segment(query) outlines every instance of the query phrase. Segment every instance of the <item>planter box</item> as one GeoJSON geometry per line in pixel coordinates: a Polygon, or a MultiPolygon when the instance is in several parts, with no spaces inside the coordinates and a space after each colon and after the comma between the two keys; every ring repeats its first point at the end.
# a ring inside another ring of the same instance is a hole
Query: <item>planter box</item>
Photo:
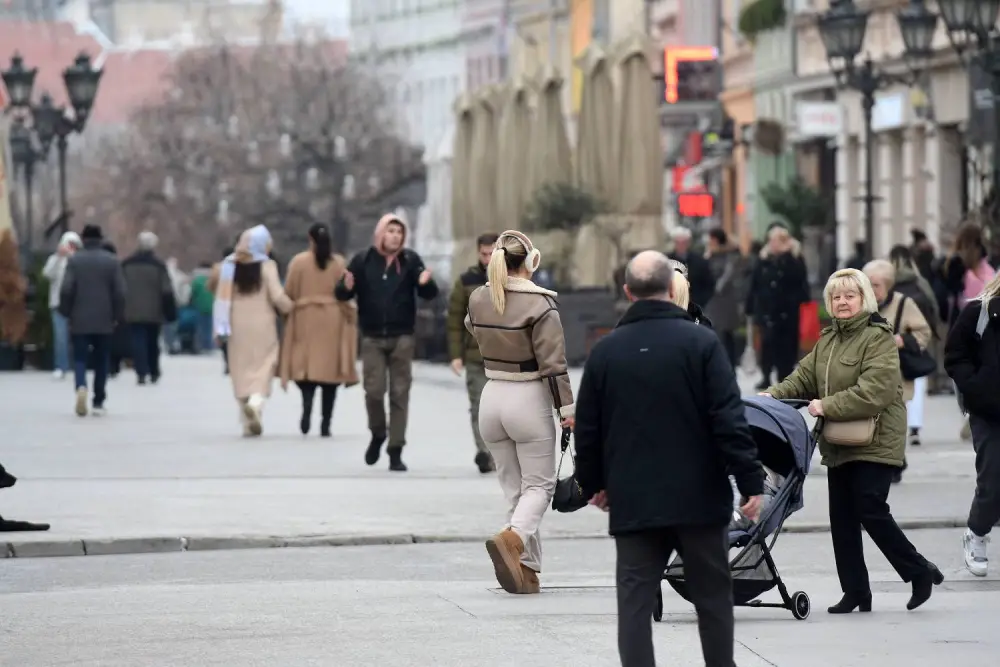
{"type": "Polygon", "coordinates": [[[7,343],[0,343],[0,372],[11,371],[24,371],[25,361],[23,349],[19,346],[13,346],[7,343]]]}

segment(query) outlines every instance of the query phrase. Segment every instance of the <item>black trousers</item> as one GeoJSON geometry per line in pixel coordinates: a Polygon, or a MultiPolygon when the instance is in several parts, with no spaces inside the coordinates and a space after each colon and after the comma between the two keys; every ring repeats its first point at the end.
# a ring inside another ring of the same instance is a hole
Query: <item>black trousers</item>
{"type": "Polygon", "coordinates": [[[723,345],[730,363],[735,370],[740,364],[740,356],[737,352],[736,336],[734,331],[717,331],[718,335],[723,345]]]}
{"type": "Polygon", "coordinates": [[[772,370],[777,371],[777,382],[781,382],[791,374],[798,360],[799,344],[799,320],[797,316],[781,323],[765,324],[761,329],[761,369],[765,378],[769,378],[772,370]]]}
{"type": "Polygon", "coordinates": [[[296,384],[299,388],[302,396],[303,410],[303,417],[311,414],[317,389],[320,389],[321,395],[321,423],[324,429],[328,429],[331,421],[338,385],[336,384],[320,383],[308,381],[296,381],[296,384]]]}
{"type": "Polygon", "coordinates": [[[978,536],[986,536],[1000,520],[1000,424],[982,418],[974,415],[970,415],[970,425],[976,457],[975,461],[977,474],[975,495],[971,505],[967,527],[978,536]]]}
{"type": "Polygon", "coordinates": [[[622,667],[655,667],[652,633],[652,616],[663,573],[673,552],[678,551],[684,560],[684,570],[691,599],[696,609],[705,667],[734,667],[734,623],[732,581],[728,560],[728,536],[726,526],[658,529],[615,536],[617,557],[616,574],[618,618],[618,645],[622,667]]]}
{"type": "Polygon", "coordinates": [[[154,381],[160,377],[160,351],[159,342],[161,331],[161,326],[157,324],[145,323],[131,323],[129,327],[131,336],[132,354],[134,369],[139,378],[151,377],[154,381]]]}
{"type": "Polygon", "coordinates": [[[892,517],[887,499],[896,467],[872,462],[852,462],[828,469],[829,514],[834,552],[838,576],[844,593],[865,597],[870,593],[870,582],[863,551],[862,528],[866,531],[904,582],[910,582],[915,577],[927,571],[929,563],[915,548],[892,517]]]}

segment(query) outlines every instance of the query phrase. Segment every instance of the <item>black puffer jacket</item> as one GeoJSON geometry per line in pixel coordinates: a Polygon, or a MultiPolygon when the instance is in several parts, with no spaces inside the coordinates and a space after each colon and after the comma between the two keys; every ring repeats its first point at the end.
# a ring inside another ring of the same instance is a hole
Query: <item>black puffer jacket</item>
{"type": "Polygon", "coordinates": [[[344,301],[357,297],[359,326],[363,335],[376,338],[385,338],[413,334],[415,329],[417,296],[428,301],[438,295],[438,287],[432,278],[426,285],[419,285],[419,276],[426,268],[420,255],[409,249],[404,249],[398,256],[399,267],[387,265],[385,257],[371,248],[354,255],[347,268],[354,276],[353,289],[347,289],[343,282],[338,283],[335,292],[337,299],[344,301]]]}
{"type": "Polygon", "coordinates": [[[981,301],[972,301],[962,309],[948,336],[945,349],[944,364],[947,373],[954,381],[968,412],[990,421],[1000,422],[1000,394],[997,390],[997,379],[1000,375],[1000,308],[1000,299],[992,298],[988,304],[989,321],[981,340],[976,332],[981,309],[981,301]]]}

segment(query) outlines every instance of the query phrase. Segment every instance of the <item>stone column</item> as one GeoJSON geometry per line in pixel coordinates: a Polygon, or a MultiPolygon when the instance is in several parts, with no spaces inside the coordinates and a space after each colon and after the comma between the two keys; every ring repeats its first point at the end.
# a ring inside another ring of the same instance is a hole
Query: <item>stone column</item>
{"type": "Polygon", "coordinates": [[[925,179],[926,183],[924,204],[925,208],[925,233],[936,248],[940,246],[940,231],[941,227],[940,212],[940,191],[942,180],[940,176],[941,159],[940,152],[941,132],[932,125],[925,135],[923,167],[928,175],[925,179]]]}
{"type": "Polygon", "coordinates": [[[858,195],[858,167],[863,165],[859,158],[859,143],[856,137],[841,133],[838,138],[838,150],[836,154],[837,165],[836,170],[837,175],[836,208],[838,215],[836,230],[837,258],[845,258],[851,255],[856,234],[854,231],[857,224],[859,208],[854,198],[858,195]]]}

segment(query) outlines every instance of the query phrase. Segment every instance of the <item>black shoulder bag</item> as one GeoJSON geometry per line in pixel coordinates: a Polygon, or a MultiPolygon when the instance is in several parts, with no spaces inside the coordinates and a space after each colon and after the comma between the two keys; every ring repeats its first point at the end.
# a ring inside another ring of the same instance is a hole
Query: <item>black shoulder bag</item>
{"type": "MultiPolygon", "coordinates": [[[[933,374],[937,367],[937,362],[926,349],[918,351],[908,349],[904,346],[898,349],[901,374],[905,380],[910,381],[933,374]]],[[[894,334],[899,335],[902,317],[908,297],[902,295],[897,311],[893,330],[894,334]]]]}
{"type": "Polygon", "coordinates": [[[589,502],[584,497],[583,491],[577,482],[574,475],[559,480],[558,476],[561,471],[563,461],[567,452],[570,448],[571,432],[570,428],[563,428],[560,445],[561,451],[559,462],[556,473],[557,479],[552,501],[552,509],[561,513],[569,513],[574,512],[586,506],[589,502]]]}

